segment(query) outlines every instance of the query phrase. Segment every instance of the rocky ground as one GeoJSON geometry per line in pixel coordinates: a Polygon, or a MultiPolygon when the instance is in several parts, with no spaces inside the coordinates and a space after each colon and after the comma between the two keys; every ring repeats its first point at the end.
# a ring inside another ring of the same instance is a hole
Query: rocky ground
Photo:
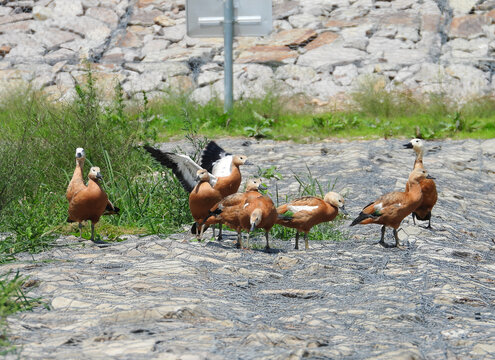
{"type": "MultiPolygon", "coordinates": [[[[345,242],[312,241],[310,251],[294,251],[292,243],[274,239],[272,254],[258,250],[242,251],[234,248],[232,236],[222,242],[182,242],[191,237],[187,232],[170,236],[129,237],[124,241],[106,248],[100,248],[72,237],[58,239],[58,247],[41,254],[19,256],[19,262],[2,266],[1,271],[13,270],[29,276],[30,296],[41,297],[52,309],[39,308],[8,318],[9,332],[19,350],[20,358],[39,359],[110,359],[293,359],[304,358],[455,359],[495,357],[495,223],[493,219],[495,176],[495,143],[494,139],[485,141],[474,140],[429,142],[424,164],[436,178],[440,197],[433,213],[432,230],[413,225],[410,217],[404,221],[400,235],[405,250],[383,248],[378,245],[379,227],[374,225],[349,228],[350,217],[338,227],[347,234],[345,242]]],[[[413,163],[412,150],[402,149],[402,140],[357,141],[349,142],[330,140],[322,143],[301,145],[268,141],[254,142],[241,139],[219,140],[226,149],[245,154],[263,169],[274,164],[284,177],[277,186],[282,193],[295,194],[298,187],[292,173],[307,174],[307,165],[322,184],[336,182],[336,190],[345,193],[348,211],[355,217],[365,204],[384,192],[402,188],[413,163]]],[[[256,166],[242,168],[246,177],[257,173],[256,166]]],[[[178,144],[164,144],[163,148],[173,148],[178,144]]]]}
{"type": "MultiPolygon", "coordinates": [[[[234,49],[234,97],[239,98],[262,96],[268,89],[287,96],[302,94],[319,104],[337,103],[359,84],[370,79],[380,88],[394,88],[441,93],[457,99],[493,94],[495,87],[494,75],[495,29],[495,0],[273,0],[273,31],[269,36],[236,38],[234,49]]],[[[74,96],[74,84],[84,80],[86,66],[84,61],[91,63],[97,83],[109,97],[116,82],[122,83],[126,96],[140,98],[145,90],[149,97],[160,96],[171,89],[190,92],[193,99],[203,103],[217,95],[223,98],[223,38],[191,38],[186,33],[186,0],[0,0],[0,89],[28,83],[33,87],[43,89],[54,100],[68,100],[74,96]]]]}

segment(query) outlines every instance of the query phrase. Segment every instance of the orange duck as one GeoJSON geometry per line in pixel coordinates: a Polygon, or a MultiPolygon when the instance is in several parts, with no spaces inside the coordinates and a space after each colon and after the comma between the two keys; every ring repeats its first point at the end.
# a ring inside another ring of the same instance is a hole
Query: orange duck
{"type": "Polygon", "coordinates": [[[257,228],[265,230],[266,245],[264,250],[268,251],[270,250],[269,241],[269,232],[277,220],[278,215],[273,202],[268,196],[262,195],[254,198],[244,204],[243,209],[240,213],[239,220],[241,228],[249,232],[248,233],[246,244],[246,248],[249,248],[250,233],[257,228]]]}
{"type": "Polygon", "coordinates": [[[244,165],[251,165],[246,156],[242,155],[233,155],[228,153],[213,141],[210,141],[202,153],[201,162],[201,167],[207,170],[218,178],[217,184],[215,186],[221,193],[223,197],[226,197],[237,192],[240,186],[242,179],[239,166],[244,165]]]}
{"type": "Polygon", "coordinates": [[[263,190],[267,188],[262,184],[262,180],[258,178],[259,179],[249,179],[246,185],[246,191],[243,193],[238,193],[230,195],[226,197],[214,207],[210,210],[210,215],[205,223],[207,225],[220,224],[224,223],[233,229],[237,231],[238,236],[237,247],[242,249],[242,241],[240,219],[239,217],[246,203],[260,196],[259,190],[263,190]]]}
{"type": "Polygon", "coordinates": [[[212,187],[209,181],[209,173],[204,169],[197,170],[197,175],[196,179],[200,182],[191,190],[189,197],[189,204],[191,213],[195,221],[200,226],[196,226],[196,237],[201,240],[205,226],[204,222],[210,213],[210,209],[216,204],[222,200],[222,196],[220,192],[212,187]]]}
{"type": "Polygon", "coordinates": [[[323,222],[332,221],[338,215],[339,209],[345,214],[344,201],[342,196],[334,192],[328,192],[323,199],[316,197],[308,196],[297,199],[287,204],[282,205],[277,208],[278,218],[276,223],[286,227],[296,228],[295,249],[299,249],[299,232],[304,232],[305,249],[309,249],[307,236],[312,227],[323,222]]]}
{"type": "MultiPolygon", "coordinates": [[[[77,148],[75,156],[76,160],[76,167],[73,174],[72,178],[68,186],[66,193],[66,197],[70,204],[70,202],[75,193],[82,189],[87,188],[84,182],[83,173],[83,168],[86,156],[83,148],[77,148]]],[[[108,202],[103,215],[107,215],[118,214],[120,210],[119,208],[115,206],[109,201],[108,202]]]]}
{"type": "Polygon", "coordinates": [[[374,223],[383,225],[381,229],[381,238],[379,244],[387,248],[384,241],[385,227],[393,227],[393,233],[396,241],[395,246],[400,248],[397,231],[403,219],[414,211],[422,201],[422,195],[420,181],[430,177],[424,169],[416,169],[411,172],[408,180],[409,186],[405,192],[392,192],[384,195],[367,205],[361,212],[356,219],[354,219],[350,226],[358,224],[369,224],[374,223]]]}
{"type": "Polygon", "coordinates": [[[108,196],[102,188],[99,182],[102,178],[99,167],[92,167],[90,170],[88,177],[89,177],[88,185],[83,188],[80,188],[72,197],[69,204],[68,217],[67,222],[78,222],[81,234],[82,222],[89,220],[91,221],[91,241],[97,244],[106,244],[106,242],[99,240],[95,240],[94,233],[94,229],[96,224],[105,211],[108,203],[108,196]]]}
{"type": "Polygon", "coordinates": [[[77,148],[75,155],[76,162],[76,166],[74,170],[72,178],[67,188],[66,195],[67,200],[70,202],[75,193],[82,189],[86,187],[84,181],[83,172],[83,168],[86,156],[85,157],[85,152],[83,148],[77,148]]]}
{"type": "MultiPolygon", "coordinates": [[[[207,169],[209,176],[209,184],[222,194],[222,198],[237,192],[242,180],[239,167],[242,165],[250,165],[245,155],[232,155],[226,152],[213,141],[208,144],[203,152],[202,157],[201,166],[195,163],[189,156],[170,152],[165,152],[147,145],[143,148],[164,166],[170,168],[177,177],[186,191],[190,193],[195,185],[196,172],[201,169],[207,169]]],[[[195,224],[190,231],[197,233],[195,224]]],[[[220,228],[219,240],[221,238],[221,226],[220,228]]]]}
{"type": "MultiPolygon", "coordinates": [[[[438,196],[434,180],[426,178],[420,181],[420,184],[423,196],[422,202],[412,213],[413,223],[416,224],[415,218],[424,221],[428,220],[428,224],[427,228],[431,229],[431,211],[437,201],[438,196]]],[[[409,143],[402,145],[406,148],[412,148],[416,153],[416,157],[413,169],[424,169],[423,163],[424,145],[423,141],[419,139],[412,139],[409,143]]],[[[406,191],[410,185],[409,181],[406,185],[406,191]]]]}

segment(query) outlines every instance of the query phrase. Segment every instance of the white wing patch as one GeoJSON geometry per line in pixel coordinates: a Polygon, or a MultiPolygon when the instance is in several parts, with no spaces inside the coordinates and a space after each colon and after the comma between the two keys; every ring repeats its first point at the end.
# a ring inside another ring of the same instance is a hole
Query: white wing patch
{"type": "Polygon", "coordinates": [[[379,211],[383,209],[383,203],[379,203],[374,205],[374,210],[379,212],[379,211]]]}
{"type": "Polygon", "coordinates": [[[222,157],[213,164],[212,171],[213,175],[217,177],[222,177],[229,176],[231,173],[231,169],[232,165],[233,155],[229,155],[222,157]]]}
{"type": "Polygon", "coordinates": [[[250,205],[248,204],[250,203],[244,203],[246,204],[242,207],[245,208],[250,205]]]}
{"type": "Polygon", "coordinates": [[[293,212],[295,213],[301,211],[306,211],[310,212],[318,208],[318,206],[298,206],[290,205],[289,207],[288,205],[288,210],[293,212]]]}
{"type": "MultiPolygon", "coordinates": [[[[181,154],[173,154],[173,160],[177,165],[178,170],[182,175],[185,181],[193,188],[196,184],[196,172],[202,168],[192,160],[189,156],[181,154]]],[[[212,187],[216,184],[217,178],[213,175],[209,173],[210,179],[209,183],[212,187]]]]}

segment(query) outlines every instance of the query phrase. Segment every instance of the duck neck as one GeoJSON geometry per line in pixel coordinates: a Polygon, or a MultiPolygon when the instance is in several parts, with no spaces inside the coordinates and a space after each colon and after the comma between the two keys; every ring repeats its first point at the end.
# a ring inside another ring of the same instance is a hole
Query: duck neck
{"type": "Polygon", "coordinates": [[[96,181],[90,178],[88,182],[88,188],[96,189],[97,188],[101,190],[101,186],[99,182],[100,181],[96,181]]]}
{"type": "Polygon", "coordinates": [[[409,183],[408,195],[409,194],[410,196],[412,201],[415,202],[420,201],[422,198],[422,193],[420,184],[416,181],[409,183]]]}
{"type": "Polygon", "coordinates": [[[420,148],[416,148],[415,151],[416,153],[415,168],[418,166],[422,166],[423,164],[423,155],[424,151],[422,147],[420,148]]]}
{"type": "Polygon", "coordinates": [[[231,174],[235,171],[239,172],[240,171],[239,169],[239,165],[234,164],[234,162],[232,162],[231,165],[230,172],[231,174]]]}
{"type": "Polygon", "coordinates": [[[76,167],[73,175],[73,179],[83,179],[83,172],[84,158],[76,158],[76,167]]]}

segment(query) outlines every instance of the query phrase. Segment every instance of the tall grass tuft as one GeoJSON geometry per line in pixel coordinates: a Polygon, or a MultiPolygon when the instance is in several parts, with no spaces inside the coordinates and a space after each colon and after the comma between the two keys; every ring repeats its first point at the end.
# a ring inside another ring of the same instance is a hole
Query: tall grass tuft
{"type": "Polygon", "coordinates": [[[155,119],[146,100],[142,109],[136,112],[128,111],[120,84],[116,84],[114,100],[105,102],[95,86],[92,73],[88,70],[85,82],[76,84],[74,102],[53,104],[39,92],[27,88],[3,97],[0,103],[0,121],[2,128],[0,135],[0,216],[0,232],[6,232],[10,235],[0,244],[0,262],[10,261],[17,252],[28,251],[36,252],[47,248],[57,233],[77,233],[76,228],[66,224],[68,203],[65,198],[65,191],[75,166],[74,155],[76,147],[84,147],[87,156],[84,178],[91,166],[100,166],[104,179],[103,185],[110,198],[121,210],[121,216],[102,217],[97,228],[98,233],[116,238],[123,233],[169,233],[178,229],[184,224],[192,220],[187,210],[187,195],[172,174],[153,162],[139,146],[142,141],[155,142],[157,129],[150,125],[155,119]]]}

